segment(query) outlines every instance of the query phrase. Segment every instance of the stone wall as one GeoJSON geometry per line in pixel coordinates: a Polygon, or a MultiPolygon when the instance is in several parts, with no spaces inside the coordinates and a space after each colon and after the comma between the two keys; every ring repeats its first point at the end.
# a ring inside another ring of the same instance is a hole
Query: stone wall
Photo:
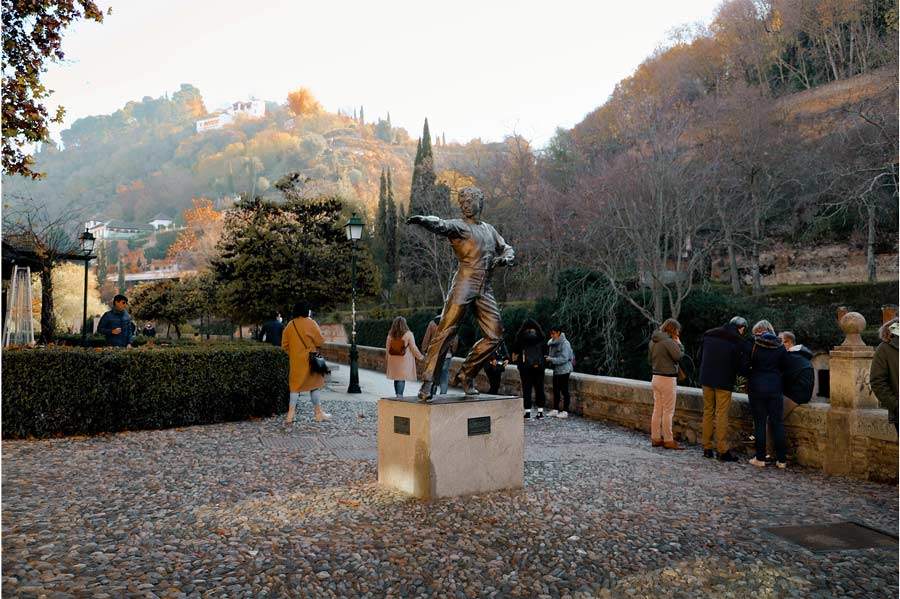
{"type": "MultiPolygon", "coordinates": [[[[761,253],[759,258],[763,286],[807,284],[861,283],[867,280],[866,252],[864,248],[849,244],[831,244],[806,247],[782,244],[761,253]]],[[[894,253],[875,254],[877,281],[898,281],[898,254],[894,253]]],[[[730,264],[724,252],[713,257],[711,263],[711,278],[724,283],[730,282],[730,264]]],[[[749,259],[739,255],[737,263],[742,282],[747,285],[751,284],[749,259]]]]}
{"type": "MultiPolygon", "coordinates": [[[[646,381],[572,373],[570,380],[572,402],[571,411],[591,419],[613,423],[649,433],[649,423],[653,405],[650,383],[646,381]]],[[[851,475],[866,480],[897,483],[898,444],[896,431],[887,418],[887,411],[879,409],[864,409],[856,411],[850,460],[853,464],[851,475]]],[[[811,403],[795,409],[785,421],[789,458],[792,462],[819,469],[824,469],[828,445],[827,421],[830,405],[826,403],[811,403]]],[[[700,388],[678,387],[676,409],[673,425],[676,438],[691,443],[700,443],[702,429],[703,398],[700,388]]],[[[752,445],[744,440],[753,432],[752,419],[746,394],[735,393],[731,404],[729,438],[732,446],[740,452],[751,452],[752,445]]],[[[385,349],[359,346],[359,367],[367,369],[385,371],[385,349]]],[[[521,395],[521,383],[516,368],[509,365],[502,379],[501,394],[521,395]]],[[[322,351],[328,360],[345,364],[349,363],[349,346],[344,344],[327,344],[322,351]]],[[[548,404],[552,401],[552,378],[548,371],[544,381],[548,404]]],[[[477,380],[478,388],[485,389],[488,385],[486,377],[481,372],[477,380]]],[[[455,373],[462,363],[462,358],[454,358],[451,372],[455,373]]]]}

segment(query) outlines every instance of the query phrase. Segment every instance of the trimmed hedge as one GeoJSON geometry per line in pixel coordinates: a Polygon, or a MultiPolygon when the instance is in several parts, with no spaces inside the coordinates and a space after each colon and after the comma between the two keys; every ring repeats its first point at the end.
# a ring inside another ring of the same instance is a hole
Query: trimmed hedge
{"type": "MultiPolygon", "coordinates": [[[[133,343],[133,347],[140,347],[148,345],[153,345],[169,347],[180,346],[190,346],[197,345],[198,341],[192,337],[184,336],[180,339],[174,338],[167,338],[163,336],[147,337],[139,333],[137,334],[133,343]]],[[[82,347],[82,337],[78,334],[56,334],[54,342],[58,345],[70,347],[82,347]]],[[[87,346],[91,348],[103,348],[107,347],[105,336],[97,334],[87,335],[87,346]]]]}
{"type": "Polygon", "coordinates": [[[286,410],[288,401],[288,357],[281,349],[254,343],[216,343],[181,347],[145,347],[137,349],[90,349],[57,346],[3,350],[2,411],[2,438],[45,437],[58,435],[89,434],[135,429],[153,429],[239,420],[255,416],[267,416],[286,410]]]}

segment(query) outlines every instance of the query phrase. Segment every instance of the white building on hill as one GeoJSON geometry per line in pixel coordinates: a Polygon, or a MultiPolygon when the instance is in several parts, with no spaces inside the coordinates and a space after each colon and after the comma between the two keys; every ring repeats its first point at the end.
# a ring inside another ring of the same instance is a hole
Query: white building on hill
{"type": "Polygon", "coordinates": [[[202,120],[196,121],[196,132],[201,132],[220,129],[238,119],[243,118],[257,119],[265,117],[265,102],[261,100],[251,100],[246,102],[235,102],[221,113],[215,116],[202,120]]]}

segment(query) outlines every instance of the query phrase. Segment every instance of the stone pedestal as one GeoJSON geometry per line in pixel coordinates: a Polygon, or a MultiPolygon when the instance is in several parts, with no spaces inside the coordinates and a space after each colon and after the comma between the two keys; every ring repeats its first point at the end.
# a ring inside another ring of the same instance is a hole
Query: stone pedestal
{"type": "Polygon", "coordinates": [[[840,314],[840,326],[847,336],[845,342],[830,352],[830,407],[826,422],[827,440],[823,468],[826,473],[868,479],[871,468],[870,451],[872,432],[887,423],[887,412],[879,409],[879,405],[870,388],[869,377],[874,348],[864,345],[859,334],[865,327],[865,319],[856,312],[840,314]]]}
{"type": "Polygon", "coordinates": [[[524,429],[521,397],[481,395],[474,399],[467,399],[462,395],[437,396],[429,403],[418,402],[416,398],[385,398],[378,401],[378,481],[381,485],[425,499],[480,493],[498,490],[522,488],[524,475],[524,429]]]}

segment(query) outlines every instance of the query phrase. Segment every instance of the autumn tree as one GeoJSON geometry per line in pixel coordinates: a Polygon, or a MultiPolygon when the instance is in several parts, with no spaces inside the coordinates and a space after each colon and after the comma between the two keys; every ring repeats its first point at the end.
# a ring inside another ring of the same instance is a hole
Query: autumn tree
{"type": "Polygon", "coordinates": [[[184,266],[199,269],[205,268],[209,263],[215,254],[217,244],[222,233],[223,222],[222,213],[214,209],[211,200],[204,198],[194,198],[192,202],[192,207],[183,211],[185,226],[176,239],[168,249],[166,256],[184,266]]]}
{"type": "MultiPolygon", "coordinates": [[[[54,269],[52,274],[53,284],[53,306],[56,322],[59,327],[77,331],[81,330],[84,314],[84,268],[83,264],[72,262],[67,262],[54,269]]],[[[99,289],[93,277],[89,277],[87,313],[88,317],[102,314],[110,308],[101,301],[99,289]]]]}
{"type": "Polygon", "coordinates": [[[45,87],[41,79],[47,68],[47,62],[60,62],[66,57],[61,47],[63,32],[73,23],[83,19],[103,22],[103,13],[92,0],[85,0],[17,2],[12,0],[3,0],[2,9],[3,36],[2,67],[3,140],[2,151],[4,173],[36,178],[43,175],[34,170],[34,158],[26,153],[28,146],[49,140],[48,124],[61,122],[65,112],[61,105],[51,117],[45,102],[53,92],[45,87]]]}
{"type": "Polygon", "coordinates": [[[302,87],[289,93],[287,97],[287,101],[290,109],[295,116],[310,116],[318,114],[322,112],[322,106],[308,88],[302,87]]]}

